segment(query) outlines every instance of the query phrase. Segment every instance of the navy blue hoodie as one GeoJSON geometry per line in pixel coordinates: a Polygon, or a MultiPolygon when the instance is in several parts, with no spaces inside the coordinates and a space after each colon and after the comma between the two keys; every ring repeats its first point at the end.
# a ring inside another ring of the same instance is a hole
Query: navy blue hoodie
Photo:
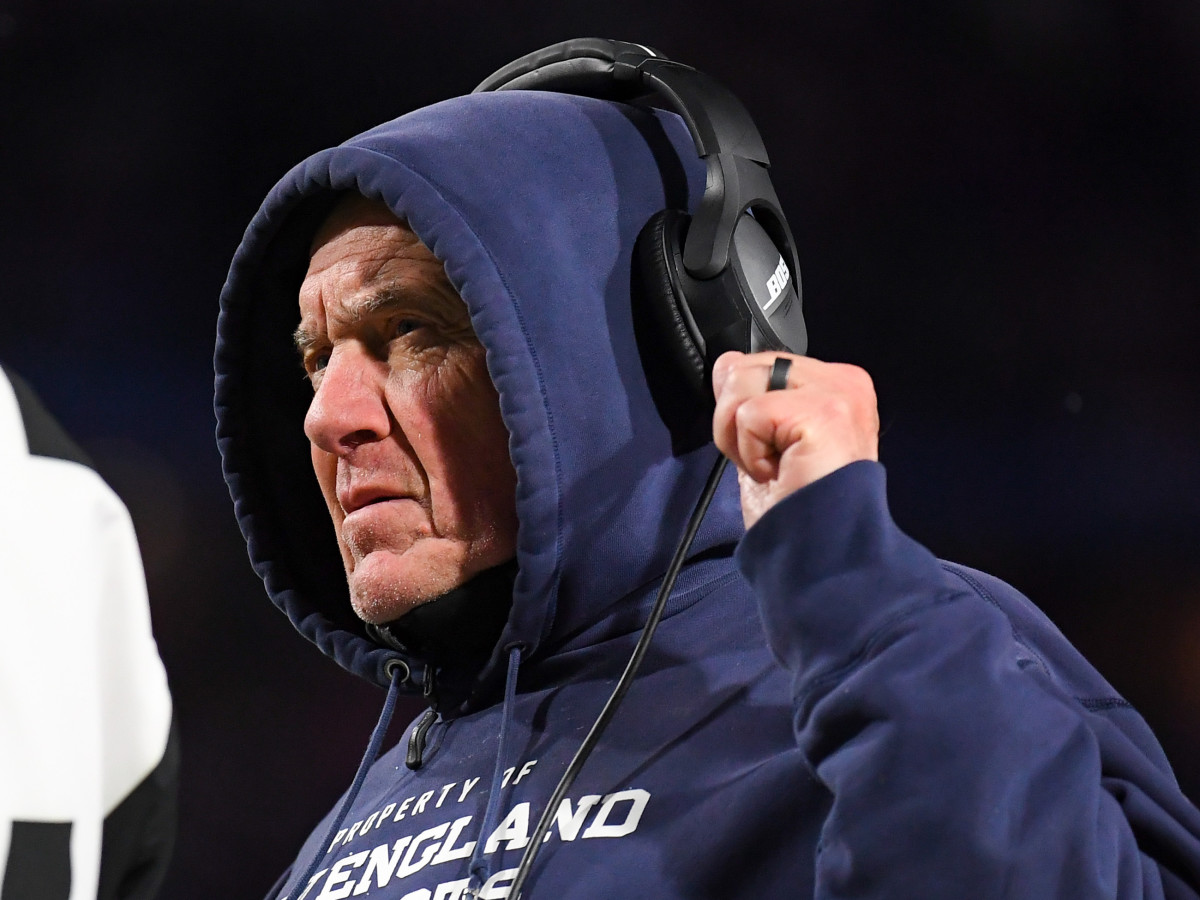
{"type": "MultiPolygon", "coordinates": [[[[462,97],[412,113],[310,158],[283,177],[250,224],[223,292],[216,358],[218,437],[237,516],[271,599],[321,651],[364,679],[415,691],[436,686],[437,712],[374,762],[331,838],[332,815],[316,827],[277,889],[290,900],[363,896],[417,900],[504,896],[538,814],[619,677],[716,450],[686,439],[705,413],[671,405],[672,378],[640,331],[630,255],[644,221],[663,206],[695,206],[704,172],[678,119],[589,98],[516,91],[462,97]],[[345,190],[383,200],[437,256],[465,301],[497,389],[517,474],[518,564],[511,611],[486,661],[430,661],[375,641],[352,612],[332,527],[312,471],[301,421],[311,394],[291,344],[299,289],[315,229],[345,190]]],[[[1200,884],[1200,814],[1181,794],[1147,726],[1026,598],[991,577],[940,561],[896,528],[888,513],[881,466],[853,463],[785,499],[743,535],[735,481],[727,476],[702,527],[643,668],[605,736],[561,805],[523,895],[534,898],[1194,897],[1200,884]]]]}

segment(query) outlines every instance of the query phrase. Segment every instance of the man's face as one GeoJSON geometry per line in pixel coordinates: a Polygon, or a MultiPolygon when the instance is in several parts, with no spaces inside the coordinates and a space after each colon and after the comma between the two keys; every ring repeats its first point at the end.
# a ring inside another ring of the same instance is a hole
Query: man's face
{"type": "Polygon", "coordinates": [[[513,557],[516,542],[515,473],[507,451],[508,434],[500,415],[498,397],[485,368],[484,351],[471,329],[466,306],[448,282],[441,262],[382,204],[356,197],[340,204],[318,232],[299,300],[301,319],[295,338],[315,392],[305,422],[315,472],[332,517],[356,612],[367,622],[385,623],[465,582],[475,574],[513,557]]]}

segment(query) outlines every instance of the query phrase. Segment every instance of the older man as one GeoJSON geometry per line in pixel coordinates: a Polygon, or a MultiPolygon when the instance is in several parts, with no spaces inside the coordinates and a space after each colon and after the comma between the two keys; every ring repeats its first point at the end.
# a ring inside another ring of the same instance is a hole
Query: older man
{"type": "Polygon", "coordinates": [[[316,236],[308,273],[300,289],[300,322],[295,339],[315,394],[305,421],[305,432],[312,444],[313,465],[335,527],[355,611],[367,622],[386,623],[462,584],[477,573],[512,558],[516,547],[515,476],[507,451],[508,434],[501,418],[497,394],[486,372],[483,347],[472,332],[467,309],[448,281],[442,264],[384,204],[354,194],[334,211],[316,236]]]}
{"type": "MultiPolygon", "coordinates": [[[[684,381],[642,330],[644,284],[629,273],[641,226],[664,205],[694,208],[705,180],[687,132],[673,116],[565,94],[516,91],[460,98],[409,114],[300,164],[274,189],[248,230],[224,293],[217,354],[219,438],[240,521],[271,598],[322,651],[365,679],[425,694],[431,709],[378,761],[372,749],[345,800],[317,827],[274,892],[292,899],[362,896],[423,900],[507,896],[534,823],[622,671],[716,451],[681,438],[711,412],[686,400],[684,381]],[[310,384],[297,376],[296,346],[310,384]]],[[[783,384],[776,354],[726,354],[712,373],[716,410],[707,428],[739,473],[721,483],[627,698],[553,816],[523,894],[534,897],[1188,897],[1200,882],[1200,815],[1180,793],[1147,726],[1024,597],[991,577],[940,561],[897,529],[887,512],[872,382],[861,370],[793,356],[783,384]]]]}

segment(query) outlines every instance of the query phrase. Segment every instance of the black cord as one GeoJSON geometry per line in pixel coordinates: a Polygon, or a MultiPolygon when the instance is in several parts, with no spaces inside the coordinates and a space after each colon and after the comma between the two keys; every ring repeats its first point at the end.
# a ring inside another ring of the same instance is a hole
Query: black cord
{"type": "Polygon", "coordinates": [[[560,804],[624,698],[642,662],[662,615],[668,598],[705,514],[714,496],[728,461],[725,456],[719,455],[668,567],[654,604],[636,646],[612,694],[561,778],[545,808],[525,850],[508,894],[512,900],[517,900],[560,804]]]}

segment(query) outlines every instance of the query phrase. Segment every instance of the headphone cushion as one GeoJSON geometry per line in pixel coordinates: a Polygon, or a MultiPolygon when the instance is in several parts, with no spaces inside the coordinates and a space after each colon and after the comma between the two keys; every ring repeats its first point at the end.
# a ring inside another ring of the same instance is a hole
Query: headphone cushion
{"type": "Polygon", "coordinates": [[[680,287],[682,271],[682,249],[690,219],[686,213],[672,209],[664,209],[651,217],[639,233],[634,250],[634,275],[641,298],[669,356],[699,397],[710,402],[706,361],[693,335],[686,312],[687,302],[680,287]]]}

